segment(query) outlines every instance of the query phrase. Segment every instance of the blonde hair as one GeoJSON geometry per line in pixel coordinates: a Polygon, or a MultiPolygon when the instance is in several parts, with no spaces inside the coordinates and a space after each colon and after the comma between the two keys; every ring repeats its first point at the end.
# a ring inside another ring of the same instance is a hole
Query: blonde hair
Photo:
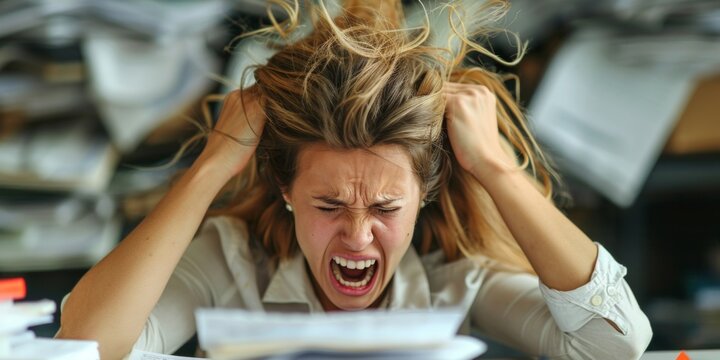
{"type": "MultiPolygon", "coordinates": [[[[307,144],[322,143],[340,149],[368,148],[380,144],[398,144],[408,151],[428,204],[419,213],[420,251],[424,253],[437,248],[441,249],[449,262],[461,257],[485,256],[516,269],[533,272],[529,262],[508,229],[489,195],[477,180],[457,163],[443,127],[444,101],[442,90],[445,82],[449,81],[484,85],[496,95],[499,130],[520,160],[519,169],[526,169],[541,185],[541,191],[549,198],[552,194],[552,172],[528,130],[521,109],[503,84],[504,77],[481,68],[464,65],[462,60],[472,51],[495,57],[490,52],[469,39],[496,33],[489,25],[504,15],[508,6],[505,1],[487,0],[480,9],[463,7],[451,2],[434,9],[422,9],[418,26],[409,26],[399,1],[347,1],[340,15],[333,19],[322,0],[316,4],[300,8],[297,1],[292,4],[277,1],[288,13],[288,20],[283,23],[272,18],[273,26],[253,33],[257,36],[273,34],[286,40],[297,27],[301,11],[311,15],[313,31],[304,38],[282,46],[268,62],[255,68],[256,88],[262,99],[267,121],[254,158],[237,179],[234,197],[226,207],[210,211],[210,215],[226,214],[242,218],[268,253],[281,259],[290,257],[297,251],[292,214],[286,211],[280,188],[290,188],[295,175],[297,154],[307,144]]],[[[518,62],[525,46],[519,42],[518,57],[512,61],[496,60],[508,63],[518,62]]]]}

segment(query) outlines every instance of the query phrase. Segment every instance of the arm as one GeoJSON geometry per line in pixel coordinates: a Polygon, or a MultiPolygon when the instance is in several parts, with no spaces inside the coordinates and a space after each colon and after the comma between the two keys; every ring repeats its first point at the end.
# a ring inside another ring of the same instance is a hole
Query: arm
{"type": "Polygon", "coordinates": [[[649,323],[623,278],[625,271],[604,249],[592,242],[545,198],[538,191],[502,148],[498,131],[495,95],[483,86],[449,83],[446,88],[448,134],[456,157],[463,168],[472,174],[489,193],[507,226],[529,260],[541,281],[540,288],[535,277],[528,274],[514,274],[490,271],[471,309],[471,319],[482,332],[531,354],[561,359],[607,358],[628,359],[638,358],[647,346],[652,335],[649,323]]]}
{"type": "Polygon", "coordinates": [[[502,217],[543,283],[556,290],[572,290],[588,282],[597,256],[597,247],[546,198],[542,196],[501,147],[498,131],[495,96],[484,86],[465,84],[447,83],[446,88],[446,108],[448,133],[452,147],[461,166],[478,180],[491,196],[502,217]]]}
{"type": "MultiPolygon", "coordinates": [[[[170,355],[184,344],[196,333],[194,310],[203,307],[219,307],[230,306],[243,308],[247,305],[240,300],[232,273],[224,254],[221,234],[230,232],[234,240],[247,239],[245,231],[228,231],[231,224],[227,219],[215,217],[204,222],[200,230],[180,260],[145,324],[141,334],[133,346],[137,349],[170,355]]],[[[252,269],[243,269],[243,274],[252,279],[252,269]]]]}
{"type": "MultiPolygon", "coordinates": [[[[543,284],[552,289],[562,291],[573,290],[587,283],[593,271],[598,252],[591,240],[555,207],[553,203],[541,195],[529,180],[502,148],[498,131],[496,103],[495,95],[484,86],[467,84],[447,83],[445,91],[447,104],[446,113],[448,133],[452,147],[461,166],[475,177],[489,193],[511,233],[527,257],[543,284]]],[[[617,331],[621,331],[611,319],[606,319],[617,331]]]]}
{"type": "MultiPolygon", "coordinates": [[[[240,145],[213,131],[203,152],[191,167],[169,191],[152,212],[109,254],[82,277],[68,298],[61,316],[61,328],[58,334],[59,338],[93,339],[99,341],[102,358],[118,358],[124,355],[137,339],[151,311],[157,302],[173,270],[192,239],[213,199],[228,180],[245,166],[254,152],[254,147],[240,145]]],[[[255,131],[261,133],[264,119],[257,98],[247,90],[241,96],[238,90],[227,97],[216,129],[239,139],[256,139],[255,131]],[[251,117],[245,119],[241,97],[245,97],[247,113],[251,117]]]]}
{"type": "Polygon", "coordinates": [[[598,261],[590,283],[570,292],[549,291],[538,288],[538,278],[530,274],[501,272],[489,269],[470,311],[471,322],[481,333],[533,356],[544,356],[551,359],[638,359],[647,346],[652,335],[648,319],[639,307],[628,285],[621,277],[626,271],[601,246],[598,261]],[[608,296],[600,306],[591,305],[590,300],[597,292],[608,296]],[[603,317],[613,318],[623,329],[623,333],[619,333],[609,326],[603,317]],[[603,290],[610,288],[615,289],[610,296],[603,290]]]}

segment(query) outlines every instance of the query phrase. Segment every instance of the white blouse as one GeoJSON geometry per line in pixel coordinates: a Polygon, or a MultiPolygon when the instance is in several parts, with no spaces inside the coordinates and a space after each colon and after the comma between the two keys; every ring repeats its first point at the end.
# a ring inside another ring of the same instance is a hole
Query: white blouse
{"type": "MultiPolygon", "coordinates": [[[[468,259],[446,263],[440,250],[421,257],[411,246],[399,264],[381,307],[388,309],[438,308],[451,306],[467,309],[467,318],[459,332],[468,333],[471,326],[481,333],[531,355],[540,355],[554,359],[635,359],[640,357],[653,335],[649,321],[638,305],[631,290],[623,278],[627,271],[598,243],[599,253],[591,279],[588,283],[572,291],[557,291],[544,286],[535,275],[499,271],[468,259]],[[615,330],[605,319],[613,321],[622,332],[615,330]]],[[[228,217],[216,217],[207,220],[179,263],[134,347],[143,350],[171,354],[195,334],[194,310],[199,307],[241,308],[254,311],[293,312],[323,312],[322,307],[315,294],[301,252],[289,260],[276,264],[268,260],[263,250],[250,245],[246,224],[240,220],[228,217]]]]}

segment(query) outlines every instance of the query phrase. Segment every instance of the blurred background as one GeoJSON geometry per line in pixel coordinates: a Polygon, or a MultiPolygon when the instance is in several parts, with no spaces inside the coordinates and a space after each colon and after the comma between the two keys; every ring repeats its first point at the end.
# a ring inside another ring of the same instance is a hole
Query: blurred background
{"type": "MultiPolygon", "coordinates": [[[[239,85],[239,69],[270,56],[267,49],[253,42],[239,42],[228,48],[235,36],[269,22],[263,0],[0,0],[0,278],[20,276],[28,280],[28,300],[48,298],[59,302],[85,271],[115,246],[162,197],[175,171],[189,164],[199,148],[191,149],[175,166],[149,169],[167,163],[197,128],[187,119],[202,121],[201,104],[204,95],[228,91],[220,77],[239,85]]],[[[555,160],[572,200],[560,202],[567,215],[596,241],[602,243],[628,270],[627,279],[654,327],[651,350],[720,348],[720,0],[511,0],[512,8],[502,25],[529,42],[528,53],[518,66],[506,67],[479,56],[468,59],[499,72],[518,75],[519,83],[507,82],[519,94],[537,138],[555,160]]],[[[480,40],[508,60],[517,50],[505,35],[480,40]]],[[[59,325],[55,323],[34,328],[39,336],[53,336],[59,325]]]]}

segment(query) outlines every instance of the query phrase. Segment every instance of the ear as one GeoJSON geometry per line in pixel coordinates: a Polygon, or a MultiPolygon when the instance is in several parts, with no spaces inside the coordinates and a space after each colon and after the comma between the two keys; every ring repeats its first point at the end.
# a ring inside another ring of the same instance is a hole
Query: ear
{"type": "MultiPolygon", "coordinates": [[[[420,204],[427,203],[427,199],[428,191],[424,190],[420,192],[420,204]]],[[[422,205],[421,208],[423,207],[422,205]]]]}
{"type": "Polygon", "coordinates": [[[280,190],[283,198],[286,203],[290,203],[290,196],[288,187],[280,187],[280,190]]]}

